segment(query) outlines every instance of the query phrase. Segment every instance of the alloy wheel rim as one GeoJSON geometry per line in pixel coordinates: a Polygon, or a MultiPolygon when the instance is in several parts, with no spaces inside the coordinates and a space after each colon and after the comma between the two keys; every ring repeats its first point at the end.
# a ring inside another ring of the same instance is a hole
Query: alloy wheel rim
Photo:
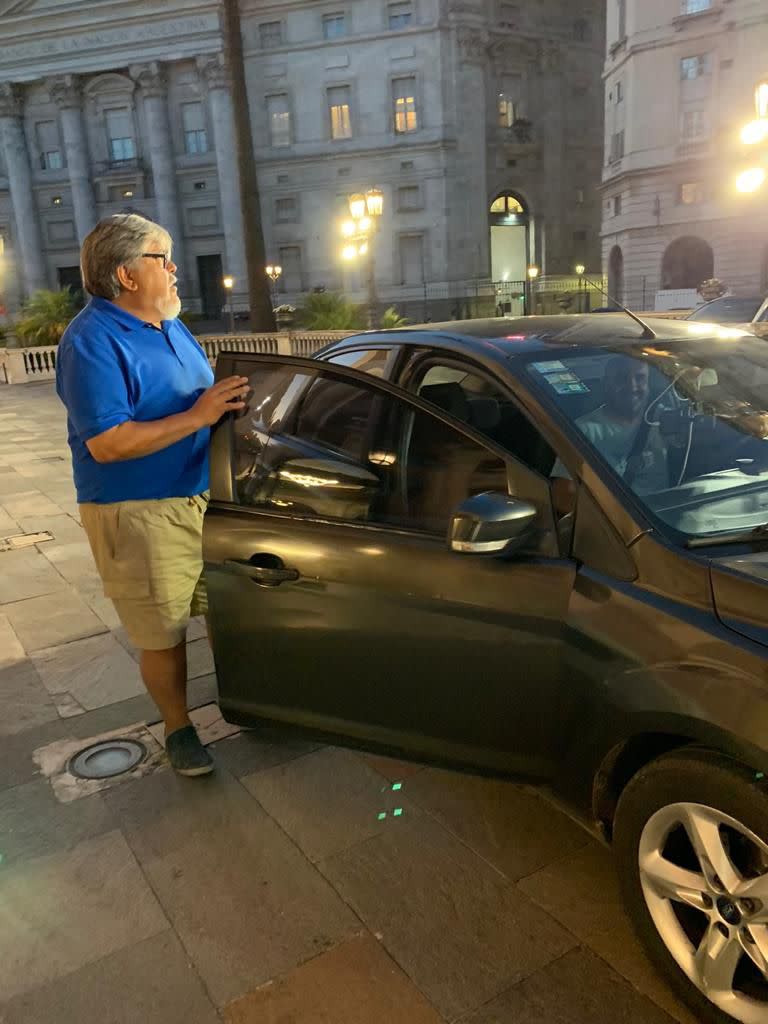
{"type": "Polygon", "coordinates": [[[768,1018],[768,845],[740,822],[722,812],[702,804],[678,803],[663,807],[648,820],[641,836],[638,854],[641,886],[648,909],[665,947],[691,982],[718,1008],[744,1024],[763,1024],[768,1018]]]}

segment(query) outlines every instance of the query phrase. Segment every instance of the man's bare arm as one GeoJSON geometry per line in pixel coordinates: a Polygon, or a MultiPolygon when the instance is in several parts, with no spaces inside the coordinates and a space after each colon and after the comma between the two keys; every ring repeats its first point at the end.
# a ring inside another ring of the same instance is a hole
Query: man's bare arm
{"type": "Polygon", "coordinates": [[[247,378],[238,376],[228,378],[217,383],[203,393],[189,410],[157,420],[144,422],[127,421],[105,431],[86,442],[90,454],[98,463],[108,463],[144,457],[166,448],[205,427],[213,425],[226,413],[244,408],[245,402],[240,399],[248,392],[247,378]]]}

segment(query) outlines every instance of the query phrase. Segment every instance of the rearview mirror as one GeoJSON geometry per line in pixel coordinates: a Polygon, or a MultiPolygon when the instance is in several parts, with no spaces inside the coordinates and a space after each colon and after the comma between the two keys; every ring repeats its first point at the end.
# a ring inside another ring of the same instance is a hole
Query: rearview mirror
{"type": "Polygon", "coordinates": [[[452,551],[459,553],[492,556],[509,555],[523,547],[531,538],[538,513],[537,508],[529,502],[498,493],[488,492],[473,497],[462,503],[453,515],[449,530],[449,545],[452,551]]]}

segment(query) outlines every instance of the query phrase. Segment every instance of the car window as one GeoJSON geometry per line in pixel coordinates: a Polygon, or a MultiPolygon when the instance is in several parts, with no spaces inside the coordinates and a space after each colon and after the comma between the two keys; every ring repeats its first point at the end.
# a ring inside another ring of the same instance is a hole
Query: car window
{"type": "Polygon", "coordinates": [[[768,349],[765,342],[746,334],[626,345],[617,351],[600,350],[595,354],[565,352],[559,357],[529,363],[528,370],[544,400],[556,405],[615,475],[632,490],[650,515],[691,538],[753,529],[768,522],[768,349]]]}
{"type": "Polygon", "coordinates": [[[327,359],[328,363],[344,366],[371,374],[377,377],[385,377],[387,367],[393,353],[393,349],[374,349],[368,350],[345,351],[331,356],[327,359]]]}
{"type": "Polygon", "coordinates": [[[459,419],[468,423],[500,445],[521,461],[543,476],[549,475],[556,461],[556,455],[546,440],[503,389],[490,379],[454,364],[433,364],[416,378],[415,389],[418,395],[459,419]]]}
{"type": "MultiPolygon", "coordinates": [[[[263,431],[242,429],[252,412],[234,422],[241,451],[233,470],[235,500],[242,505],[287,515],[317,517],[403,529],[445,537],[453,511],[467,498],[488,491],[509,493],[510,474],[505,460],[441,419],[375,387],[342,379],[321,370],[306,387],[306,374],[287,367],[271,369],[261,362],[257,376],[274,379],[282,373],[280,394],[295,394],[294,410],[278,421],[273,418],[266,437],[263,431]]],[[[533,490],[541,496],[541,480],[534,487],[527,470],[520,466],[519,494],[530,501],[533,490]]],[[[235,364],[234,372],[252,371],[252,363],[235,364]]],[[[256,413],[257,426],[263,422],[256,413]]]]}
{"type": "Polygon", "coordinates": [[[726,296],[706,304],[687,317],[688,320],[696,321],[713,322],[721,324],[734,323],[747,323],[751,322],[760,308],[763,300],[759,298],[743,298],[731,296],[726,296]]]}

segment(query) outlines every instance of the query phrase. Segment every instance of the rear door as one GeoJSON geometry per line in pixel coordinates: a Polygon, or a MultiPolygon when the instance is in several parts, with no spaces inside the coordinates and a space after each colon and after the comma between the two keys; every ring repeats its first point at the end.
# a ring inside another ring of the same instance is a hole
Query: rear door
{"type": "Polygon", "coordinates": [[[204,546],[212,632],[222,708],[228,718],[246,724],[273,719],[405,750],[503,768],[531,776],[550,775],[560,734],[564,626],[576,565],[558,553],[547,482],[458,421],[372,376],[314,361],[246,354],[220,358],[217,377],[238,373],[249,377],[252,393],[246,415],[221,423],[212,442],[212,501],[205,522],[204,546]],[[451,515],[465,498],[487,491],[510,492],[540,507],[539,537],[529,553],[513,561],[452,554],[446,540],[451,515]]]}

